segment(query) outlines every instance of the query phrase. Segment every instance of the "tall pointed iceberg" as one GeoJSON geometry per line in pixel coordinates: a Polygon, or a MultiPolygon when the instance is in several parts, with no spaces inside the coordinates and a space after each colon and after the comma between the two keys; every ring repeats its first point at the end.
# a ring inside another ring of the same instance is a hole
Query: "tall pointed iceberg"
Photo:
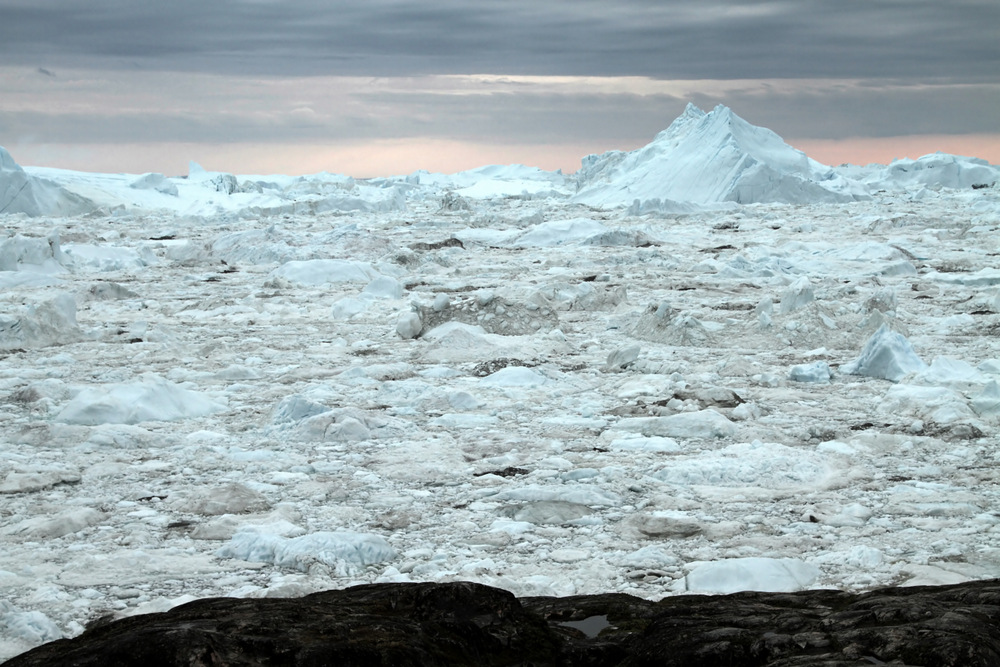
{"type": "Polygon", "coordinates": [[[45,216],[76,215],[90,212],[96,208],[90,201],[65,189],[50,181],[27,174],[6,150],[0,145],[0,214],[24,213],[30,216],[45,216]]]}
{"type": "Polygon", "coordinates": [[[619,206],[656,199],[707,204],[722,202],[751,203],[777,202],[788,203],[844,202],[869,197],[862,185],[838,175],[829,167],[809,158],[802,152],[791,147],[772,131],[749,123],[721,104],[708,114],[690,103],[683,114],[646,146],[631,152],[614,151],[586,157],[578,174],[577,202],[597,206],[619,206]]]}

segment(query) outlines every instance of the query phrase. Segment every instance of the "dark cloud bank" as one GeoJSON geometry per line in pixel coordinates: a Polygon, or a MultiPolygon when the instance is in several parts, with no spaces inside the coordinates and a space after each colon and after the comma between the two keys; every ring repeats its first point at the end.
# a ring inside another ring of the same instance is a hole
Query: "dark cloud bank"
{"type": "Polygon", "coordinates": [[[799,0],[792,2],[694,2],[630,0],[612,3],[588,0],[475,2],[452,0],[424,3],[381,0],[350,2],[235,0],[150,3],[116,0],[82,3],[71,0],[8,0],[0,10],[0,50],[6,63],[54,68],[60,66],[129,67],[243,74],[392,76],[452,73],[491,73],[553,75],[638,75],[668,79],[807,78],[946,78],[951,81],[997,81],[1000,65],[1000,2],[987,1],[799,0]]]}

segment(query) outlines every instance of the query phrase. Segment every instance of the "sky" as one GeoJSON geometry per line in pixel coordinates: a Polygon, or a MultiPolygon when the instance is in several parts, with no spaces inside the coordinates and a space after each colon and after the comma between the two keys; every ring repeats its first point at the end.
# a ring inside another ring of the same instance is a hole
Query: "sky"
{"type": "Polygon", "coordinates": [[[187,174],[190,159],[211,170],[244,174],[337,172],[359,177],[404,174],[420,169],[451,172],[488,164],[518,163],[573,172],[586,154],[639,148],[668,126],[689,101],[707,110],[723,103],[752,123],[768,127],[817,160],[828,164],[882,162],[943,150],[1000,162],[1000,3],[996,0],[697,0],[498,0],[414,2],[399,0],[175,0],[168,3],[127,0],[0,0],[0,142],[20,164],[106,172],[187,174]]]}

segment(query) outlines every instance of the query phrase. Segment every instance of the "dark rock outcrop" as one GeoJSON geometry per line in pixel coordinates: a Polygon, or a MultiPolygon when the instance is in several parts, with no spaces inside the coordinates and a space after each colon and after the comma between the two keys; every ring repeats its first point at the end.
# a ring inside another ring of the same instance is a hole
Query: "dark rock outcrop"
{"type": "Polygon", "coordinates": [[[113,667],[121,665],[163,666],[308,665],[602,665],[823,667],[874,664],[970,667],[1000,665],[1000,579],[949,586],[883,589],[860,595],[833,591],[808,591],[794,594],[744,593],[726,596],[676,596],[653,602],[622,594],[518,599],[504,591],[473,583],[375,584],[319,593],[296,599],[208,599],[189,603],[166,613],[132,617],[93,627],[77,638],[49,643],[10,660],[4,667],[65,665],[113,667]]]}

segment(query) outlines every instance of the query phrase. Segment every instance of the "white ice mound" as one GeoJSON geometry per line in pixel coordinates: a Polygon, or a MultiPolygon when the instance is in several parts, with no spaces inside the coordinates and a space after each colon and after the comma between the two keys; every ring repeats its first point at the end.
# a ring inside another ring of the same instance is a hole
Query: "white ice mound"
{"type": "Polygon", "coordinates": [[[649,453],[675,453],[681,451],[680,445],[674,439],[658,436],[650,437],[638,436],[610,440],[609,448],[614,451],[623,451],[649,453]]]}
{"type": "Polygon", "coordinates": [[[0,349],[37,348],[70,343],[79,340],[82,334],[76,319],[76,300],[72,294],[63,293],[50,300],[28,308],[23,315],[17,318],[9,318],[0,314],[0,349]]]}
{"type": "Polygon", "coordinates": [[[906,338],[883,324],[867,341],[858,358],[840,367],[840,371],[847,374],[879,378],[897,382],[909,373],[923,371],[928,367],[917,355],[906,338]]]}
{"type": "Polygon", "coordinates": [[[960,387],[984,383],[987,378],[983,373],[965,361],[941,356],[935,358],[927,369],[919,374],[914,380],[922,384],[960,387]]]}
{"type": "Polygon", "coordinates": [[[529,368],[520,366],[509,366],[500,370],[483,378],[480,383],[484,385],[499,387],[529,387],[541,385],[547,383],[547,378],[539,373],[529,368]]]}
{"type": "Polygon", "coordinates": [[[319,564],[332,568],[334,576],[350,576],[369,565],[394,560],[398,554],[381,536],[347,531],[313,533],[293,538],[286,538],[275,535],[245,530],[235,534],[228,543],[215,553],[219,558],[233,558],[254,562],[270,563],[279,567],[308,571],[312,565],[319,564]]]}
{"type": "Polygon", "coordinates": [[[379,299],[398,299],[402,298],[404,288],[402,284],[394,278],[387,276],[376,276],[362,291],[362,296],[379,299]]]}
{"type": "Polygon", "coordinates": [[[780,559],[751,557],[692,563],[693,569],[685,578],[685,589],[690,592],[716,594],[728,594],[744,591],[777,592],[795,592],[809,587],[817,580],[822,572],[815,566],[797,559],[784,558],[780,559]]]}
{"type": "Polygon", "coordinates": [[[708,409],[699,411],[684,413],[661,417],[642,417],[622,419],[613,426],[611,430],[635,433],[647,436],[678,438],[721,438],[732,437],[736,431],[736,426],[725,416],[713,410],[708,409]]]}
{"type": "Polygon", "coordinates": [[[991,380],[983,389],[983,390],[971,398],[971,404],[976,413],[982,417],[1000,417],[1000,384],[995,380],[991,380]]]}
{"type": "Polygon", "coordinates": [[[178,196],[179,192],[177,186],[169,179],[161,173],[147,173],[129,184],[129,188],[140,190],[153,190],[171,196],[178,196]]]}
{"type": "Polygon", "coordinates": [[[64,248],[66,256],[73,262],[74,268],[90,268],[105,272],[143,269],[159,260],[149,247],[143,246],[137,249],[123,246],[88,244],[66,244],[64,248]]]}
{"type": "Polygon", "coordinates": [[[790,379],[797,382],[823,384],[829,384],[831,377],[831,372],[828,363],[821,361],[792,366],[789,375],[790,379]]]}
{"type": "Polygon", "coordinates": [[[779,311],[783,314],[787,314],[801,308],[814,300],[814,293],[812,285],[807,277],[804,276],[799,278],[786,289],[781,298],[779,311]]]}
{"type": "Polygon", "coordinates": [[[28,174],[18,165],[4,148],[0,146],[0,214],[11,213],[22,213],[32,216],[47,216],[76,215],[89,212],[96,208],[92,202],[68,191],[54,183],[28,174]]]}
{"type": "Polygon", "coordinates": [[[879,411],[894,416],[908,416],[942,425],[947,425],[965,421],[974,420],[975,416],[962,395],[951,389],[944,387],[912,386],[903,384],[891,387],[878,406],[879,411]]]}
{"type": "Polygon", "coordinates": [[[155,375],[148,375],[138,382],[108,385],[82,389],[56,416],[54,420],[65,423],[89,425],[110,424],[134,424],[146,421],[174,421],[202,417],[225,410],[226,406],[211,399],[204,394],[186,389],[155,375]]]}
{"type": "Polygon", "coordinates": [[[977,271],[966,273],[943,273],[934,271],[927,274],[928,278],[940,282],[962,285],[973,287],[988,287],[1000,285],[1000,270],[990,267],[985,267],[977,271]]]}
{"type": "Polygon", "coordinates": [[[622,501],[621,497],[612,492],[601,489],[593,485],[573,484],[563,485],[531,485],[519,488],[501,491],[489,497],[494,500],[504,500],[534,502],[564,502],[590,506],[615,506],[620,505],[622,501]]]}
{"type": "Polygon", "coordinates": [[[57,233],[44,238],[26,237],[19,235],[6,239],[0,244],[0,271],[33,271],[47,273],[61,273],[65,271],[65,265],[69,263],[69,259],[62,251],[60,245],[60,239],[57,233]]]}
{"type": "Polygon", "coordinates": [[[559,171],[554,172],[517,164],[505,165],[489,165],[451,174],[430,173],[422,170],[412,174],[406,178],[407,185],[437,188],[447,191],[442,203],[445,210],[470,210],[465,198],[474,199],[527,196],[533,198],[566,196],[571,190],[571,180],[559,171]]]}
{"type": "Polygon", "coordinates": [[[575,219],[548,221],[536,225],[516,238],[512,245],[519,247],[552,247],[579,243],[591,238],[609,232],[608,228],[596,220],[585,218],[577,218],[575,219]]]}
{"type": "Polygon", "coordinates": [[[289,261],[271,272],[273,276],[284,278],[294,283],[313,286],[333,283],[348,282],[369,283],[381,275],[365,262],[336,259],[318,259],[316,260],[289,261]]]}
{"type": "Polygon", "coordinates": [[[6,634],[16,639],[35,645],[63,638],[63,633],[56,624],[43,613],[39,611],[22,611],[6,600],[0,600],[0,628],[4,629],[6,634]]]}
{"type": "Polygon", "coordinates": [[[898,159],[879,171],[871,184],[880,189],[954,188],[967,189],[975,185],[985,185],[990,186],[1000,181],[1000,169],[981,159],[938,152],[923,156],[916,160],[908,159],[898,159]]]}
{"type": "MultiPolygon", "coordinates": [[[[290,236],[272,225],[264,229],[251,229],[221,234],[211,243],[211,256],[230,264],[249,264],[284,263],[302,257],[302,249],[293,246],[294,241],[290,236]]],[[[177,257],[179,261],[187,258],[177,257]]]]}
{"type": "Polygon", "coordinates": [[[724,202],[748,203],[765,202],[806,203],[851,201],[868,197],[863,186],[838,175],[830,168],[815,161],[788,145],[773,131],[752,125],[721,105],[708,114],[689,104],[685,112],[647,146],[631,152],[616,151],[586,157],[578,174],[578,190],[574,201],[595,206],[621,206],[655,199],[706,204],[724,202]]]}
{"type": "Polygon", "coordinates": [[[827,483],[834,471],[823,456],[813,451],[778,444],[756,441],[752,443],[739,443],[714,452],[687,459],[673,460],[665,467],[650,476],[663,482],[679,486],[742,487],[775,490],[806,488],[816,489],[827,483]]]}

